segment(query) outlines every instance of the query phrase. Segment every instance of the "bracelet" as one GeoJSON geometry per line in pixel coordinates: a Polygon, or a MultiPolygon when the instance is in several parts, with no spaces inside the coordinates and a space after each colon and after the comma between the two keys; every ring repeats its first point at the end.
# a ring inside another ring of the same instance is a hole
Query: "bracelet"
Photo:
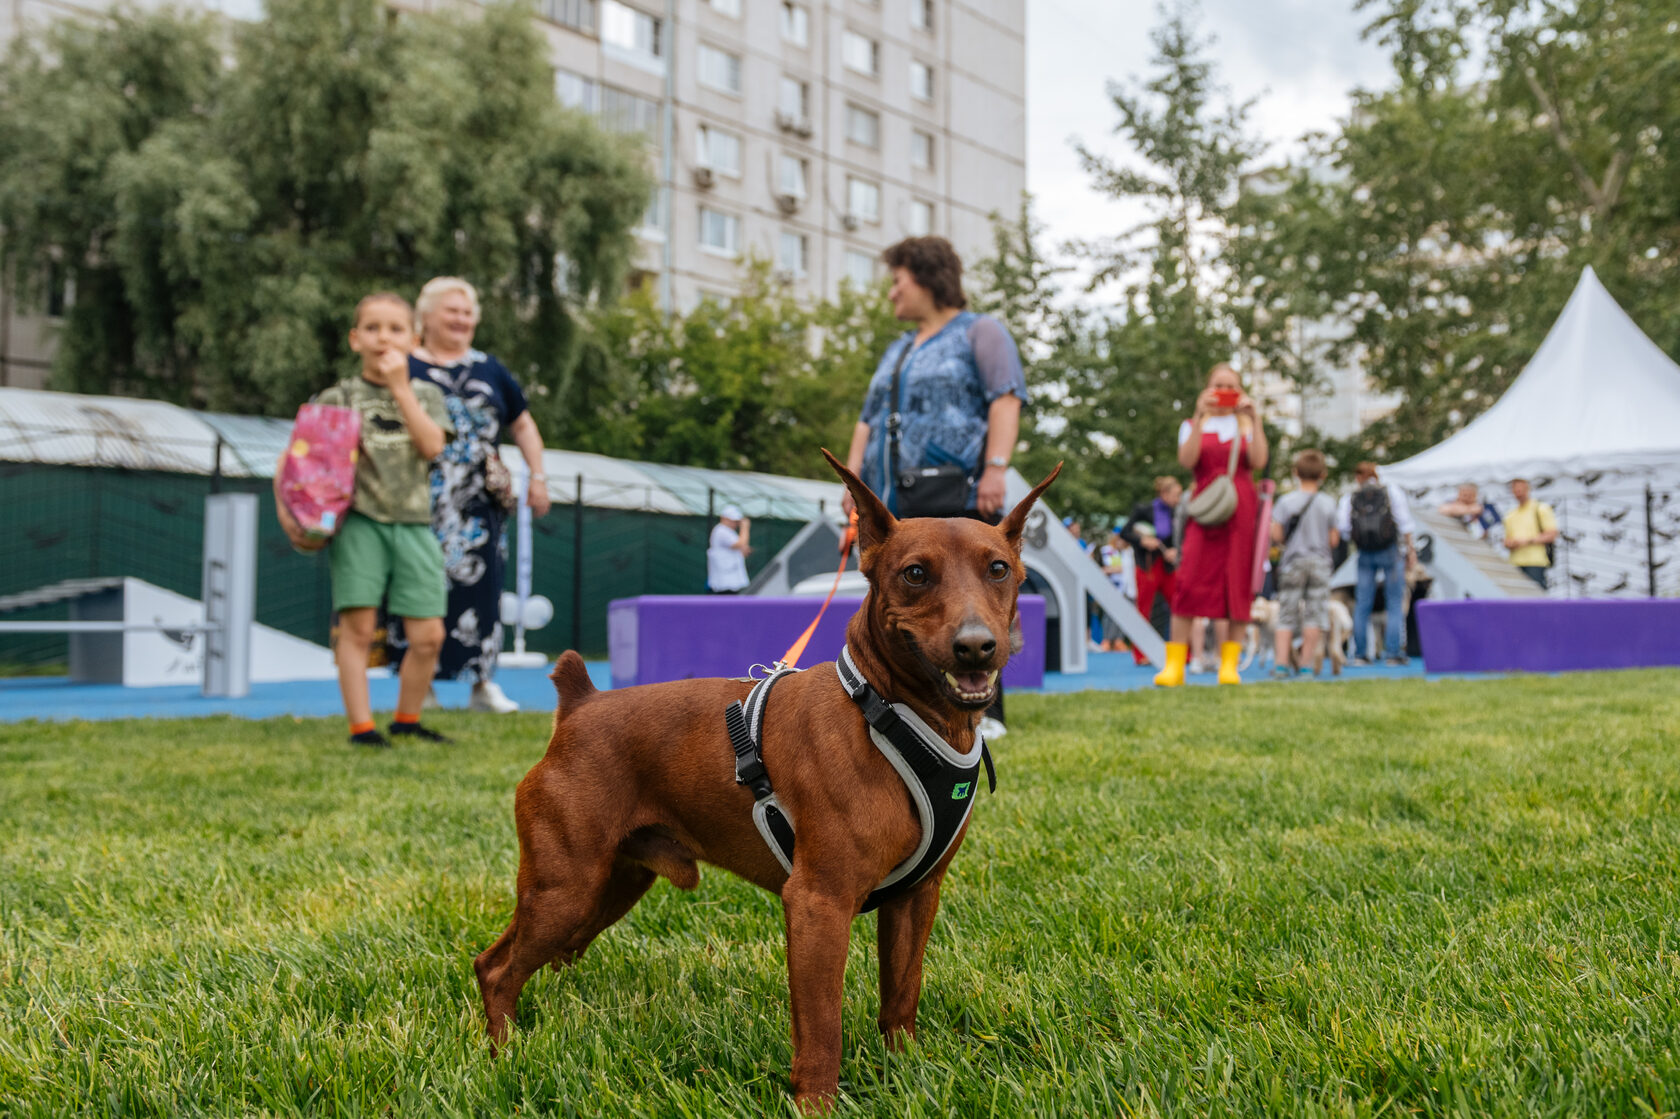
{"type": "Polygon", "coordinates": [[[985,460],[985,465],[989,467],[993,466],[1003,468],[1007,468],[1009,464],[1009,459],[999,456],[990,457],[985,460]]]}
{"type": "Polygon", "coordinates": [[[529,475],[528,482],[542,482],[546,483],[546,475],[542,473],[533,473],[529,475]]]}

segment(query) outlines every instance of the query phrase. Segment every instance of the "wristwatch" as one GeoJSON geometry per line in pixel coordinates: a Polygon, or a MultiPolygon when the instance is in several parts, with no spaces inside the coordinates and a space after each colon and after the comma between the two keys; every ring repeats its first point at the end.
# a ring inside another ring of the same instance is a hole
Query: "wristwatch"
{"type": "Polygon", "coordinates": [[[1007,468],[1009,464],[1009,459],[999,456],[985,458],[985,465],[989,467],[993,466],[1003,468],[1007,468]]]}

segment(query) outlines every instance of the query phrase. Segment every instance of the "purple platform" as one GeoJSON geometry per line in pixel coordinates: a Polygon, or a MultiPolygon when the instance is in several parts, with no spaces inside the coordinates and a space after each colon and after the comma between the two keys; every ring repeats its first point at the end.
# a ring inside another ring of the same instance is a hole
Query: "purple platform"
{"type": "MultiPolygon", "coordinates": [[[[769,664],[782,655],[810,623],[822,601],[812,597],[722,596],[645,596],[611,601],[608,610],[608,638],[612,685],[618,687],[688,678],[745,676],[753,664],[769,664]]],[[[1045,605],[1042,596],[1022,595],[1018,602],[1024,642],[1022,651],[1011,658],[1002,674],[1005,688],[1037,688],[1043,684],[1045,661],[1045,605]]],[[[802,668],[836,658],[844,643],[847,624],[863,600],[859,597],[837,597],[830,605],[801,659],[802,668]]]]}
{"type": "Polygon", "coordinates": [[[1561,600],[1468,600],[1419,603],[1417,613],[1420,640],[1427,672],[1550,672],[1680,665],[1680,600],[1671,599],[1561,600]]]}

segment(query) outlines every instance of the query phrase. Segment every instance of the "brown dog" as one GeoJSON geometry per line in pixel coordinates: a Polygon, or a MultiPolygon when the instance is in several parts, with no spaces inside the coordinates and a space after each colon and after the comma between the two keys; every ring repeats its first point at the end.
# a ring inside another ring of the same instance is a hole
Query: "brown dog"
{"type": "MultiPolygon", "coordinates": [[[[474,961],[491,1038],[505,1039],[521,989],[537,968],[573,962],[598,934],[624,916],[659,875],[685,890],[698,884],[697,862],[713,863],[781,896],[784,905],[794,1053],[792,1083],[800,1103],[817,1106],[837,1091],[841,1053],[842,985],[851,923],[872,891],[918,847],[921,825],[904,782],[871,739],[861,710],[842,687],[833,662],[784,677],[775,687],[763,723],[763,762],[798,835],[789,874],[753,825],[754,794],[737,783],[724,710],[747,694],[750,681],[700,678],[597,693],[575,651],[565,653],[552,674],[561,701],[547,753],[519,784],[514,805],[520,850],[515,916],[504,934],[474,961]]],[[[968,518],[896,520],[860,480],[824,450],[858,505],[860,562],[872,589],[846,631],[853,663],[885,699],[907,705],[958,753],[972,754],[979,715],[996,695],[1000,670],[1018,644],[1017,595],[1022,580],[1021,535],[1030,508],[1060,470],[1059,466],[995,527],[968,518]]],[[[879,908],[880,1029],[894,1048],[915,1031],[924,951],[938,905],[940,882],[962,839],[961,832],[929,875],[879,908]]]]}

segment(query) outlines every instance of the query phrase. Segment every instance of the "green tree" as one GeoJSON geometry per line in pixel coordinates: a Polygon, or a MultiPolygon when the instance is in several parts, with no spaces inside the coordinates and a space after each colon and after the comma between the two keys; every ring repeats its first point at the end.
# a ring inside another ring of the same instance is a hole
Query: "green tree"
{"type": "Polygon", "coordinates": [[[573,304],[617,291],[633,251],[630,231],[645,207],[649,185],[635,148],[555,104],[545,44],[522,8],[492,4],[474,18],[435,15],[394,21],[377,0],[272,0],[265,20],[228,28],[183,15],[119,12],[96,25],[62,21],[14,45],[0,77],[0,246],[7,280],[28,299],[43,298],[42,277],[68,274],[76,294],[56,360],[54,384],[66,389],[131,393],[224,409],[282,413],[343,372],[348,312],[360,295],[384,287],[410,294],[434,274],[462,274],[480,286],[486,311],[478,343],[501,354],[539,402],[558,401],[580,347],[573,304]],[[228,35],[235,64],[221,65],[228,35]]]}
{"type": "Polygon", "coordinates": [[[880,289],[843,289],[836,301],[803,302],[774,280],[767,264],[755,260],[743,267],[740,293],[726,299],[707,298],[686,314],[667,314],[642,292],[591,318],[582,369],[588,370],[606,395],[618,401],[590,431],[578,431],[568,446],[660,462],[816,477],[831,476],[816,448],[825,445],[843,458],[869,380],[889,339],[899,330],[880,289]]]}
{"type": "Polygon", "coordinates": [[[1093,267],[1093,287],[1117,283],[1122,291],[1115,313],[1071,310],[1056,317],[1034,379],[1039,414],[1022,469],[1039,472],[1062,458],[1071,468],[1058,485],[1058,503],[1094,520],[1113,518],[1150,493],[1153,476],[1179,472],[1175,440],[1211,365],[1233,358],[1241,330],[1223,257],[1239,180],[1260,149],[1246,127],[1247,107],[1224,104],[1205,43],[1196,37],[1186,12],[1176,11],[1152,35],[1155,48],[1151,75],[1140,84],[1108,88],[1119,119],[1115,130],[1136,154],[1119,164],[1081,145],[1081,159],[1099,190],[1117,200],[1142,204],[1148,219],[1114,237],[1074,245],[1093,267]]]}
{"type": "Polygon", "coordinates": [[[1334,359],[1359,362],[1379,388],[1400,394],[1400,410],[1362,433],[1350,451],[1384,460],[1402,457],[1443,439],[1498,399],[1538,347],[1586,265],[1591,265],[1637,322],[1669,353],[1680,353],[1680,106],[1670,92],[1680,74],[1680,44],[1671,7],[1598,0],[1363,0],[1374,16],[1370,31],[1392,52],[1394,86],[1358,95],[1345,128],[1247,202],[1245,260],[1236,263],[1271,314],[1326,315],[1347,327],[1334,359]]]}

